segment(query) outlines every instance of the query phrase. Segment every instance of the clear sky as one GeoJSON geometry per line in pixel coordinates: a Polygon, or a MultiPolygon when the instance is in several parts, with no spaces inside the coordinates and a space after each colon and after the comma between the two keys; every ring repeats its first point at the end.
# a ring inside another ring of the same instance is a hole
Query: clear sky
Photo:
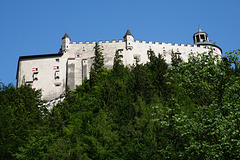
{"type": "Polygon", "coordinates": [[[0,3],[0,33],[1,31],[0,46],[1,50],[0,55],[0,81],[7,85],[10,83],[16,84],[16,73],[18,60],[19,56],[58,53],[61,46],[61,39],[66,31],[67,31],[72,41],[83,41],[116,40],[121,39],[129,28],[135,39],[140,40],[189,44],[193,44],[193,34],[197,31],[199,23],[202,30],[209,34],[209,39],[222,48],[223,52],[227,52],[231,50],[240,48],[240,14],[239,10],[240,4],[240,0],[144,0],[52,0],[1,0],[0,3]]]}

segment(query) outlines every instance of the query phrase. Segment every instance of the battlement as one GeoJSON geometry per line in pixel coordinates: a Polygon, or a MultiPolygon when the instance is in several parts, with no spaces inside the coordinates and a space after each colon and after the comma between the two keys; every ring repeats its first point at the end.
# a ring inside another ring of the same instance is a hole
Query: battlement
{"type": "MultiPolygon", "coordinates": [[[[173,46],[173,48],[177,47],[184,48],[205,48],[207,47],[203,46],[187,44],[169,43],[171,42],[164,43],[166,42],[160,42],[162,43],[155,41],[156,42],[151,41],[147,41],[143,40],[142,41],[138,40],[135,40],[134,43],[139,44],[144,44],[148,45],[168,47],[172,48],[173,46]]],[[[78,42],[74,41],[70,42],[70,44],[77,45],[79,44],[82,45],[96,44],[97,43],[101,45],[102,44],[114,44],[121,43],[125,42],[121,39],[117,40],[113,40],[109,41],[110,40],[101,41],[103,40],[95,41],[84,41],[86,42],[80,41],[78,42]]]]}
{"type": "Polygon", "coordinates": [[[121,43],[124,41],[121,39],[120,40],[116,40],[108,41],[110,40],[101,41],[103,40],[95,41],[88,41],[82,42],[84,41],[78,41],[80,42],[74,41],[70,42],[70,44],[76,44],[74,45],[81,44],[96,44],[97,43],[102,44],[106,43],[104,44],[113,43],[121,43]]]}

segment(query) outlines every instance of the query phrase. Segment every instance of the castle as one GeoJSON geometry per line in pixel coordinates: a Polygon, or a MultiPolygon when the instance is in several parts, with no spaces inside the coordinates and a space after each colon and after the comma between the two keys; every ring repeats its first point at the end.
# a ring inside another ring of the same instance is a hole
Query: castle
{"type": "MultiPolygon", "coordinates": [[[[54,54],[50,54],[26,56],[20,56],[19,58],[16,78],[18,87],[24,83],[30,84],[33,88],[42,89],[42,99],[49,101],[55,99],[64,95],[67,84],[73,91],[77,85],[81,85],[84,79],[89,77],[90,68],[93,60],[90,58],[94,56],[94,49],[96,42],[81,42],[71,41],[71,39],[66,32],[62,39],[62,45],[59,53],[54,54]]],[[[148,41],[149,42],[143,41],[135,40],[129,29],[127,31],[122,40],[115,41],[115,40],[110,41],[106,40],[105,42],[101,41],[98,42],[104,56],[105,68],[112,68],[115,54],[117,50],[121,56],[124,65],[131,65],[137,62],[141,63],[145,63],[149,61],[147,51],[152,50],[157,54],[161,54],[165,58],[167,63],[171,64],[171,52],[178,53],[184,61],[187,61],[189,57],[189,53],[201,53],[209,51],[209,48],[212,47],[215,54],[221,55],[222,51],[220,47],[209,42],[207,33],[203,31],[199,27],[198,31],[193,35],[194,45],[186,44],[188,45],[180,44],[163,43],[148,41]]]]}

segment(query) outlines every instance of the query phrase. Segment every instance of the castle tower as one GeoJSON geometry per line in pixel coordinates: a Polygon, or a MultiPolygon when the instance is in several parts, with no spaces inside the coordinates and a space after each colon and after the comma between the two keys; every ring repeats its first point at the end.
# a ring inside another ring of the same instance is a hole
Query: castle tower
{"type": "Polygon", "coordinates": [[[201,30],[200,26],[199,25],[198,32],[195,33],[193,37],[194,43],[194,44],[198,44],[210,42],[208,40],[208,34],[205,32],[201,30]]]}
{"type": "Polygon", "coordinates": [[[129,29],[128,29],[124,37],[123,36],[124,40],[125,44],[126,42],[126,49],[128,50],[132,50],[133,47],[132,44],[134,42],[134,38],[129,29]]]}
{"type": "Polygon", "coordinates": [[[67,33],[65,33],[65,34],[62,38],[62,49],[61,47],[62,51],[62,52],[66,52],[66,51],[68,48],[71,40],[67,33]]]}

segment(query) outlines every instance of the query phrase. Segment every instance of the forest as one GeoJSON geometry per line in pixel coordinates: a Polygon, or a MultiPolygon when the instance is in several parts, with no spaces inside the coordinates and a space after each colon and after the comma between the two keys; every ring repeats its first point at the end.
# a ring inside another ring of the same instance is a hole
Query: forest
{"type": "Polygon", "coordinates": [[[97,43],[90,74],[90,79],[86,79],[82,85],[76,87],[74,91],[67,89],[65,100],[55,106],[50,112],[41,99],[41,90],[36,90],[27,84],[17,88],[10,84],[6,85],[1,83],[0,88],[0,159],[18,159],[22,160],[35,159],[60,159],[73,160],[77,159],[88,160],[106,160],[110,159],[127,160],[144,159],[148,160],[165,159],[195,159],[199,160],[210,159],[240,159],[240,72],[239,49],[225,53],[223,57],[219,57],[211,50],[207,53],[195,53],[189,56],[188,62],[182,62],[181,58],[172,52],[171,67],[167,64],[162,56],[150,50],[147,53],[150,61],[145,64],[137,63],[131,66],[124,66],[120,55],[116,52],[112,69],[104,69],[104,58],[97,43]]]}

